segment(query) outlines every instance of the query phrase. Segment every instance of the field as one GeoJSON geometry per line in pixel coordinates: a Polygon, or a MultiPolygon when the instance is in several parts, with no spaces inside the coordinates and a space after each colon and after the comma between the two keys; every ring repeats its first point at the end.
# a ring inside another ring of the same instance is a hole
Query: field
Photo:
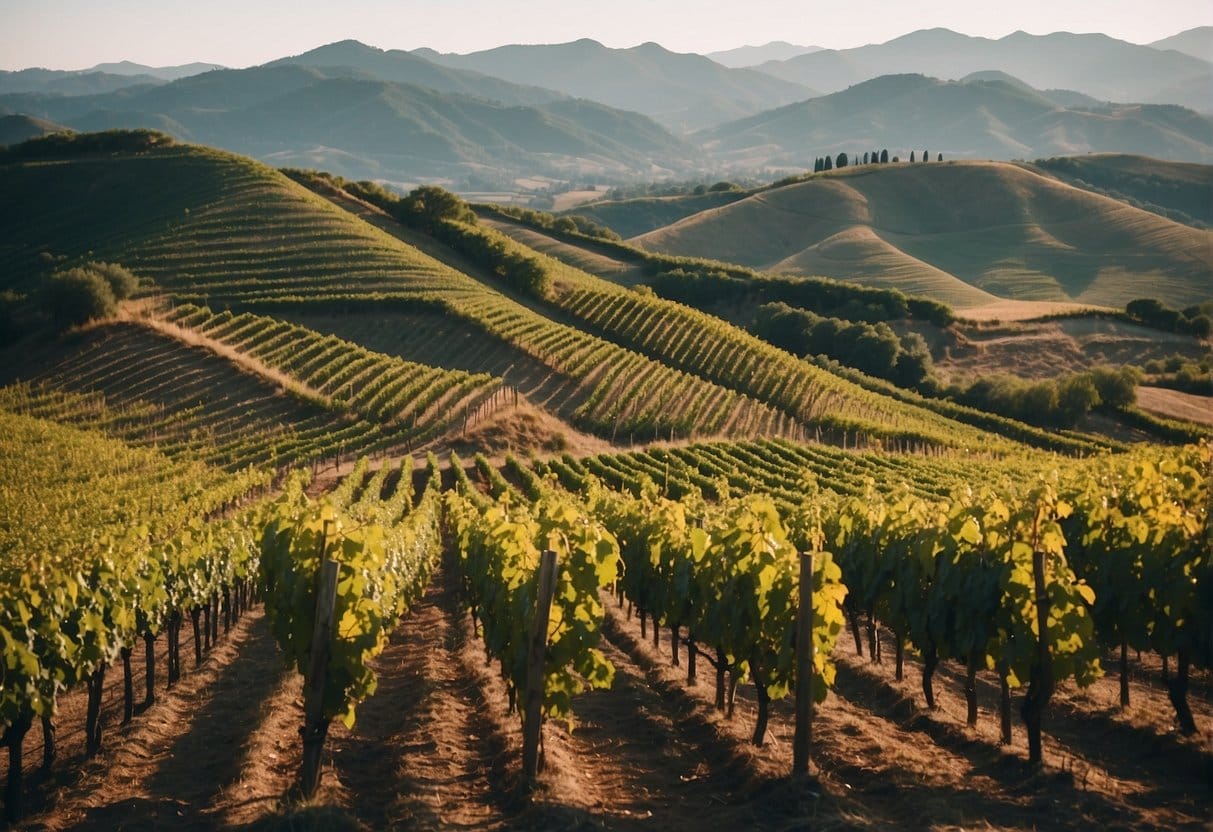
{"type": "MultiPolygon", "coordinates": [[[[372,191],[316,175],[282,173],[227,153],[118,134],[112,147],[36,144],[0,155],[0,273],[13,337],[0,348],[0,713],[6,817],[30,829],[643,829],[1202,828],[1213,810],[1213,678],[1210,674],[1209,443],[1125,442],[1117,432],[1050,431],[911,391],[832,363],[803,360],[739,327],[727,310],[686,305],[646,291],[654,266],[627,247],[597,244],[486,213],[410,221],[372,191]],[[37,305],[48,272],[99,260],[124,264],[141,282],[116,313],[57,332],[37,305]]],[[[944,379],[1012,370],[1025,378],[1145,357],[1206,354],[1198,340],[1098,318],[1022,321],[988,307],[983,319],[922,328],[950,352],[936,364],[944,379]]],[[[1137,405],[1167,417],[1151,435],[1200,435],[1201,398],[1143,386],[1137,405]]],[[[861,176],[818,179],[714,208],[721,215],[848,183],[861,176]]],[[[851,308],[906,298],[821,283],[851,308]]],[[[1007,303],[940,270],[930,280],[976,302],[1007,303]]]]}

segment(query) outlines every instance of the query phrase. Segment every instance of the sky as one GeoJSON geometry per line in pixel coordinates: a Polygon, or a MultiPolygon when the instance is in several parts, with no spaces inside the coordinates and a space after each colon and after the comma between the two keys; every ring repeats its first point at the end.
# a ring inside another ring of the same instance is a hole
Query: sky
{"type": "Polygon", "coordinates": [[[157,66],[203,61],[243,68],[350,37],[384,49],[429,47],[445,52],[469,52],[510,43],[558,43],[589,37],[612,47],[629,47],[651,40],[678,52],[706,52],[778,40],[837,49],[882,42],[918,29],[941,26],[974,36],[1000,37],[1020,29],[1039,35],[1055,31],[1100,32],[1136,43],[1147,43],[1193,27],[1213,23],[1213,9],[1208,0],[1021,0],[996,4],[972,0],[948,0],[842,3],[811,3],[804,0],[401,0],[27,0],[0,0],[0,69],[12,70],[34,66],[76,70],[104,62],[126,60],[157,66]]]}

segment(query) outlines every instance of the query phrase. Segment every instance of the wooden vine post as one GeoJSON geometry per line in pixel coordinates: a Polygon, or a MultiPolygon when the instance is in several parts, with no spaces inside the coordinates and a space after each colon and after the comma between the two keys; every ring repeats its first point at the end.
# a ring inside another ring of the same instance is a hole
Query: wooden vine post
{"type": "Polygon", "coordinates": [[[813,641],[813,554],[803,552],[800,556],[800,575],[799,598],[796,628],[796,654],[795,727],[793,745],[793,775],[807,775],[809,771],[812,721],[814,700],[813,695],[814,654],[813,641]]]}
{"type": "Polygon", "coordinates": [[[527,781],[533,780],[538,773],[540,744],[542,731],[542,710],[545,688],[545,668],[548,626],[550,617],[550,608],[555,590],[557,574],[557,560],[555,551],[545,550],[542,554],[538,574],[535,615],[532,619],[528,644],[526,690],[524,712],[523,775],[527,781]]]}
{"type": "Polygon", "coordinates": [[[309,798],[315,794],[320,780],[322,751],[329,722],[323,712],[323,702],[332,633],[338,571],[338,564],[327,557],[327,540],[330,521],[325,521],[320,547],[320,564],[317,573],[316,609],[310,654],[310,663],[305,685],[304,709],[305,721],[301,730],[303,746],[302,789],[305,796],[309,798]]]}

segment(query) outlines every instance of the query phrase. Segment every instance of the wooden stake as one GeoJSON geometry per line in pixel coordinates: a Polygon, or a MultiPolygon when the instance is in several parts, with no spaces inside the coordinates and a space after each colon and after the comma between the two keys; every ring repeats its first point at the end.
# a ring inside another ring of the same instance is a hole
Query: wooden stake
{"type": "Polygon", "coordinates": [[[536,607],[530,630],[527,667],[527,685],[525,697],[523,758],[523,776],[530,781],[538,774],[539,753],[542,727],[542,710],[545,682],[545,667],[548,625],[550,617],[550,608],[556,585],[556,552],[546,549],[542,554],[538,575],[536,607]]]}
{"type": "Polygon", "coordinates": [[[318,570],[316,611],[311,645],[309,670],[305,683],[305,723],[301,731],[303,742],[302,788],[306,797],[312,798],[319,784],[321,755],[329,721],[323,717],[323,697],[333,624],[338,564],[327,557],[326,545],[330,521],[326,521],[322,535],[320,566],[318,570]]]}
{"type": "Polygon", "coordinates": [[[800,566],[800,585],[796,637],[795,726],[793,752],[793,774],[809,774],[811,732],[813,709],[813,554],[802,552],[800,566]]]}

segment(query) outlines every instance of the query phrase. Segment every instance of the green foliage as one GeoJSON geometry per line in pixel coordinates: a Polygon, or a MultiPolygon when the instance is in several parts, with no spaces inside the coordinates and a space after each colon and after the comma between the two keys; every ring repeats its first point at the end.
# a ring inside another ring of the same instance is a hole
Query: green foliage
{"type": "Polygon", "coordinates": [[[573,498],[555,493],[546,494],[529,507],[511,505],[507,497],[485,509],[457,491],[447,493],[447,518],[456,538],[467,603],[481,622],[486,649],[497,659],[513,692],[526,700],[528,633],[535,613],[540,552],[550,548],[557,553],[557,582],[548,625],[544,680],[543,714],[573,724],[572,700],[587,689],[610,687],[615,670],[598,648],[604,611],[599,592],[614,582],[618,572],[619,548],[613,536],[573,498]]]}
{"type": "Polygon", "coordinates": [[[784,303],[773,303],[760,306],[751,330],[759,337],[798,356],[821,354],[873,376],[890,380],[907,387],[917,386],[929,377],[932,365],[929,350],[921,336],[899,338],[886,323],[852,323],[791,307],[784,303]]]}
{"type": "Polygon", "coordinates": [[[398,202],[395,215],[400,221],[433,233],[446,221],[467,224],[475,224],[477,218],[468,205],[458,196],[440,187],[427,185],[415,189],[398,202]]]}
{"type": "Polygon", "coordinates": [[[92,433],[0,410],[0,495],[0,552],[0,642],[4,649],[0,671],[0,730],[24,714],[53,716],[58,695],[116,658],[121,648],[131,648],[144,633],[157,634],[171,611],[187,609],[245,574],[253,554],[231,523],[208,523],[203,519],[270,478],[251,470],[232,477],[198,463],[173,462],[157,452],[136,449],[92,433]]]}
{"type": "Polygon", "coordinates": [[[1130,367],[1116,369],[1101,367],[1088,372],[1075,373],[1048,380],[1030,381],[1007,375],[988,376],[975,381],[965,388],[954,386],[947,391],[947,395],[960,403],[1020,420],[1029,424],[1051,427],[1073,427],[1094,408],[1103,407],[1121,410],[1134,402],[1140,374],[1130,367]]]}
{"type": "Polygon", "coordinates": [[[313,504],[299,490],[288,490],[276,505],[261,539],[261,578],[265,593],[265,606],[276,641],[284,651],[288,665],[306,675],[309,671],[316,614],[318,575],[322,558],[338,562],[335,609],[321,704],[322,719],[341,718],[348,728],[354,724],[356,706],[375,691],[377,679],[368,662],[382,651],[398,619],[424,590],[440,551],[439,527],[440,502],[436,491],[428,490],[417,509],[395,524],[401,505],[388,512],[376,511],[377,494],[359,504],[345,506],[331,498],[313,504]]]}
{"type": "Polygon", "coordinates": [[[58,328],[62,329],[96,319],[112,316],[117,310],[117,300],[109,283],[102,274],[84,267],[75,267],[64,271],[56,272],[47,279],[41,289],[41,306],[58,328]]]}
{"type": "Polygon", "coordinates": [[[1213,332],[1213,300],[1179,310],[1170,309],[1157,299],[1146,298],[1130,301],[1125,308],[1125,313],[1131,320],[1163,331],[1192,335],[1198,338],[1208,338],[1213,332]]]}

